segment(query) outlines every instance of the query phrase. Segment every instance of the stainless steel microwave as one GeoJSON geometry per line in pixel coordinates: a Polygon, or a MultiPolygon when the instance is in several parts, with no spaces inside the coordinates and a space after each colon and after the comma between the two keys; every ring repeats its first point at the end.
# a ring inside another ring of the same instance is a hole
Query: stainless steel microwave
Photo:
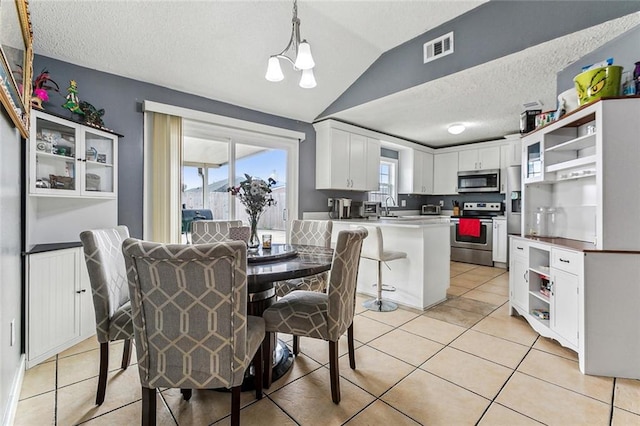
{"type": "Polygon", "coordinates": [[[499,192],[499,169],[491,169],[487,170],[458,171],[458,193],[490,192],[499,192]]]}

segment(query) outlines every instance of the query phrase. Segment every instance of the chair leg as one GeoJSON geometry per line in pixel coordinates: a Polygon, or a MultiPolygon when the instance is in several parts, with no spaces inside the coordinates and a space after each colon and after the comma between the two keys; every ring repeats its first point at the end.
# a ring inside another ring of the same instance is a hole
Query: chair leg
{"type": "Polygon", "coordinates": [[[272,382],[273,360],[275,333],[268,332],[265,334],[265,338],[263,342],[263,357],[264,361],[263,366],[263,385],[266,389],[270,388],[272,382]]]}
{"type": "Polygon", "coordinates": [[[181,389],[181,393],[185,401],[189,401],[192,395],[192,389],[181,389]]]}
{"type": "Polygon", "coordinates": [[[298,355],[300,350],[299,345],[299,336],[295,335],[293,337],[293,353],[294,355],[298,355]]]}
{"type": "Polygon", "coordinates": [[[240,426],[240,403],[241,389],[241,385],[232,388],[231,419],[231,426],[240,426]]]}
{"type": "Polygon", "coordinates": [[[338,357],[338,342],[329,341],[329,352],[330,374],[331,389],[332,399],[335,404],[339,404],[341,398],[340,395],[339,372],[338,357]]]}
{"type": "Polygon", "coordinates": [[[349,327],[348,327],[347,331],[348,349],[350,368],[352,369],[356,369],[355,355],[354,346],[353,321],[349,327]]]}
{"type": "Polygon", "coordinates": [[[262,345],[260,345],[257,350],[253,358],[254,374],[254,385],[256,392],[256,399],[258,400],[262,399],[263,395],[263,366],[264,362],[263,349],[262,345]]]}
{"type": "Polygon", "coordinates": [[[123,355],[122,360],[121,367],[124,371],[129,365],[131,360],[131,339],[126,339],[125,341],[124,339],[123,355]]]}
{"type": "Polygon", "coordinates": [[[100,355],[99,378],[96,399],[96,405],[100,405],[104,402],[106,391],[108,369],[109,359],[109,343],[105,342],[100,344],[100,355]]]}
{"type": "Polygon", "coordinates": [[[156,426],[156,390],[151,388],[147,388],[143,386],[142,389],[142,426],[156,426]]]}

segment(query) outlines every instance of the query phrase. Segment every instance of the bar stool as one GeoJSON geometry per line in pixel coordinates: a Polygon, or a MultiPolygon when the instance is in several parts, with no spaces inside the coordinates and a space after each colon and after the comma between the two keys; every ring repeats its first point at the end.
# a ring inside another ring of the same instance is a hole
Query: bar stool
{"type": "Polygon", "coordinates": [[[382,262],[388,267],[385,262],[408,257],[405,252],[384,250],[382,232],[380,227],[376,226],[365,226],[368,231],[368,237],[364,240],[362,249],[361,258],[363,258],[377,261],[378,265],[377,278],[377,298],[368,300],[363,303],[363,307],[373,311],[386,312],[397,310],[397,304],[382,299],[382,291],[384,290],[382,282],[382,262]]]}

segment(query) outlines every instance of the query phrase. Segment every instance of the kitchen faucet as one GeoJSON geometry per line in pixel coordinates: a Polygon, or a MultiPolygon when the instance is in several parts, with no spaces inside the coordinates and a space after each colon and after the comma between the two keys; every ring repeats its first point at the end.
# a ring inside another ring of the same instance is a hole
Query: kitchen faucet
{"type": "Polygon", "coordinates": [[[394,206],[396,203],[393,197],[389,196],[388,195],[385,199],[384,204],[385,202],[385,216],[389,216],[389,209],[388,200],[391,199],[393,203],[394,206]]]}

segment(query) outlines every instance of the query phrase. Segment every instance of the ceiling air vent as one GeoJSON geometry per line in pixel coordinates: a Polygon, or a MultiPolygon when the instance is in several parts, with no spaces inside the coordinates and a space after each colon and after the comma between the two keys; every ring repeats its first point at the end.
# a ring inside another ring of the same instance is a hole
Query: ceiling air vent
{"type": "Polygon", "coordinates": [[[450,54],[454,52],[453,31],[445,35],[428,42],[423,45],[423,49],[424,63],[427,63],[439,58],[450,54]]]}

